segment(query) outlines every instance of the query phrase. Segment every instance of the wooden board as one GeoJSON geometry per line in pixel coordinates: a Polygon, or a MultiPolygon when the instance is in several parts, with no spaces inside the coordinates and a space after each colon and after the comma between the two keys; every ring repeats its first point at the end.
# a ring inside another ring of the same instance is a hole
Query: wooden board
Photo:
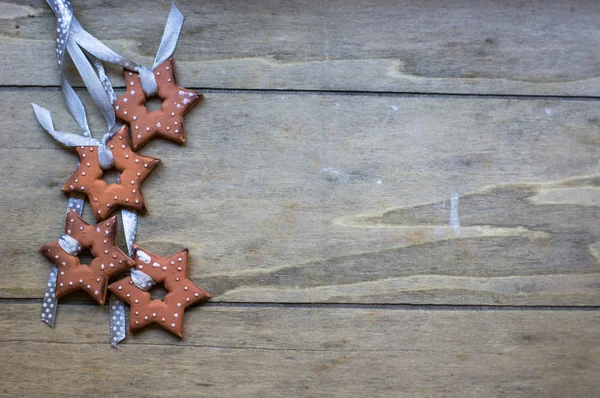
{"type": "MultiPolygon", "coordinates": [[[[464,1],[380,0],[366,2],[362,0],[236,1],[202,2],[183,0],[177,2],[186,19],[176,55],[179,80],[188,86],[222,88],[325,90],[446,93],[598,96],[600,66],[600,3],[587,0],[574,0],[566,2],[530,1],[464,1]]],[[[13,1],[0,3],[0,52],[5,60],[0,70],[0,85],[46,86],[59,84],[54,57],[55,19],[48,7],[41,0],[13,1]]],[[[151,65],[169,9],[169,1],[151,1],[107,2],[95,0],[76,3],[76,14],[86,29],[117,51],[137,62],[151,65]]]]}
{"type": "MultiPolygon", "coordinates": [[[[187,246],[192,252],[192,278],[213,294],[216,301],[249,302],[322,302],[521,305],[598,305],[600,301],[599,171],[598,154],[600,112],[595,101],[406,98],[399,96],[224,94],[209,93],[205,102],[187,116],[188,145],[183,147],[156,140],[142,152],[163,159],[160,167],[142,187],[150,212],[140,220],[138,243],[163,256],[187,246]]],[[[67,117],[59,91],[12,91],[0,101],[7,134],[0,135],[2,202],[5,228],[0,229],[0,254],[7,262],[0,270],[0,296],[7,298],[40,298],[50,265],[36,250],[61,234],[66,199],[59,189],[74,168],[76,157],[57,145],[35,121],[29,103],[35,101],[54,111],[56,128],[74,132],[75,123],[67,117]]],[[[101,127],[96,114],[91,123],[101,127]]]]}
{"type": "Polygon", "coordinates": [[[0,377],[0,394],[7,396],[76,396],[105,395],[233,397],[238,396],[263,397],[367,396],[372,397],[431,397],[500,396],[523,397],[596,396],[598,384],[597,377],[600,367],[600,338],[597,332],[600,313],[581,311],[415,311],[373,309],[263,308],[223,308],[207,306],[187,309],[185,339],[181,343],[157,329],[148,330],[123,343],[118,351],[108,346],[107,312],[98,306],[66,305],[60,307],[58,327],[53,331],[37,320],[39,305],[5,304],[0,307],[0,352],[4,365],[0,377]]]}
{"type": "MultiPolygon", "coordinates": [[[[564,2],[532,1],[312,0],[176,1],[186,18],[175,57],[178,81],[186,87],[203,87],[207,99],[186,117],[187,146],[182,147],[156,140],[141,151],[163,161],[142,187],[150,211],[139,219],[138,243],[163,256],[187,246],[192,250],[190,277],[213,295],[213,302],[188,309],[183,341],[154,326],[130,336],[117,351],[108,345],[108,308],[93,305],[83,294],[61,300],[55,330],[40,322],[39,311],[49,263],[36,251],[62,232],[66,198],[59,188],[74,169],[76,156],[55,143],[34,120],[31,101],[51,109],[58,130],[78,132],[63,103],[54,56],[55,17],[42,0],[0,1],[0,116],[4,130],[0,137],[0,211],[3,221],[0,236],[0,396],[391,397],[597,397],[600,365],[600,155],[600,76],[600,3],[586,0],[564,2]]],[[[129,1],[76,1],[76,16],[91,33],[136,62],[151,65],[170,5],[167,0],[129,1]]],[[[98,137],[104,128],[97,112],[91,110],[90,121],[98,137]]],[[[117,87],[124,85],[118,67],[107,70],[117,87]]],[[[70,64],[66,76],[81,87],[70,64]]]]}

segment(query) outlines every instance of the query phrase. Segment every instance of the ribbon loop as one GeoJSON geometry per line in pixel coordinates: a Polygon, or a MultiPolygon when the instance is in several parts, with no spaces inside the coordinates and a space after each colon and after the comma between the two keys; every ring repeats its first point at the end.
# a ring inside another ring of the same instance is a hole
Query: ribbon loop
{"type": "Polygon", "coordinates": [[[100,166],[103,170],[108,170],[114,167],[114,157],[111,151],[103,142],[98,145],[98,158],[100,166]]]}
{"type": "Polygon", "coordinates": [[[173,3],[167,20],[159,48],[156,55],[152,69],[156,69],[158,66],[171,57],[175,50],[177,44],[184,20],[184,16],[173,3]]]}
{"type": "Polygon", "coordinates": [[[88,137],[76,134],[65,132],[56,131],[54,128],[52,117],[50,112],[46,109],[36,104],[32,104],[36,116],[40,124],[55,140],[68,147],[81,146],[97,146],[100,144],[98,140],[88,137]]]}
{"type": "Polygon", "coordinates": [[[153,71],[148,68],[142,65],[139,69],[139,75],[141,82],[142,88],[146,96],[152,96],[158,94],[158,88],[156,80],[153,71]]]}

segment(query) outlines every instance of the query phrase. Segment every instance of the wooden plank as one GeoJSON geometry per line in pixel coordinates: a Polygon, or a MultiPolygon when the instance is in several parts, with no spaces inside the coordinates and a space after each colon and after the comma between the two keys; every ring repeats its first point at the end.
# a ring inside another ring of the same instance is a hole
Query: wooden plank
{"type": "MultiPolygon", "coordinates": [[[[301,0],[290,2],[271,0],[204,2],[182,0],[177,3],[186,19],[176,56],[179,80],[186,86],[224,88],[380,91],[437,93],[516,94],[597,96],[600,85],[599,71],[600,59],[600,3],[587,0],[574,0],[567,2],[529,1],[525,2],[469,1],[424,2],[420,0],[335,1],[301,0]]],[[[0,51],[3,55],[0,85],[58,85],[54,53],[55,18],[42,1],[1,2],[0,51]]],[[[132,1],[111,3],[109,8],[100,0],[75,3],[76,14],[86,28],[117,51],[140,63],[151,64],[161,36],[169,5],[163,1],[132,1]]],[[[118,84],[123,84],[117,72],[118,84]]]]}
{"type": "Polygon", "coordinates": [[[186,338],[182,342],[156,328],[131,336],[116,351],[108,345],[107,311],[97,306],[61,305],[56,329],[50,329],[37,319],[39,304],[1,304],[0,309],[0,351],[4,365],[0,377],[0,393],[9,396],[58,396],[123,395],[125,391],[141,396],[259,396],[263,397],[366,396],[372,397],[397,396],[457,397],[474,396],[596,396],[600,366],[600,338],[597,332],[600,316],[599,312],[510,311],[428,311],[286,308],[191,308],[186,313],[186,338]]]}
{"type": "MultiPolygon", "coordinates": [[[[598,145],[600,115],[595,101],[524,101],[310,95],[210,94],[205,102],[190,113],[186,121],[187,147],[155,140],[142,152],[162,159],[161,165],[142,187],[150,212],[140,220],[138,243],[163,256],[187,246],[192,254],[191,277],[220,301],[283,302],[318,302],[558,305],[599,305],[600,253],[598,145]]],[[[6,134],[0,135],[0,155],[2,159],[0,201],[5,226],[0,231],[0,298],[41,297],[49,264],[36,250],[61,234],[66,200],[59,187],[74,168],[76,157],[54,143],[36,123],[28,103],[35,101],[55,111],[55,127],[74,132],[75,123],[66,116],[60,92],[16,92],[0,99],[6,134]]],[[[92,115],[91,124],[100,126],[98,115],[92,115]]]]}

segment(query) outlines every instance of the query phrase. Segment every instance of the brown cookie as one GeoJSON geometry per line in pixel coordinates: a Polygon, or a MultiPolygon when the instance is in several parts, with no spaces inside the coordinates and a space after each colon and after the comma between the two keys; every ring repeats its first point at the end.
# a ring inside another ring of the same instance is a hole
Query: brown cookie
{"type": "Polygon", "coordinates": [[[80,263],[79,257],[67,253],[60,245],[58,240],[44,246],[39,250],[58,267],[58,275],[56,289],[56,297],[59,298],[78,290],[83,290],[100,304],[104,303],[106,296],[106,291],[109,278],[131,267],[136,263],[117,247],[117,217],[115,216],[94,226],[87,224],[74,210],[69,210],[67,214],[64,234],[77,240],[83,249],[90,249],[91,253],[95,258],[89,265],[80,263]]]}
{"type": "Polygon", "coordinates": [[[155,135],[180,144],[185,143],[184,128],[184,115],[202,98],[202,94],[181,87],[176,84],[173,67],[173,60],[171,57],[153,70],[158,89],[158,96],[163,100],[161,110],[149,111],[145,105],[147,97],[142,89],[140,78],[138,73],[126,71],[124,75],[126,83],[126,91],[113,105],[117,116],[131,125],[132,133],[133,151],[137,150],[151,140],[155,135]]]}
{"type": "Polygon", "coordinates": [[[123,126],[106,144],[113,154],[115,167],[121,173],[119,183],[110,184],[103,180],[103,172],[98,159],[98,148],[93,146],[82,146],[77,148],[80,164],[72,175],[63,186],[62,190],[67,193],[78,192],[86,194],[93,210],[94,215],[97,221],[103,220],[111,214],[117,207],[122,206],[141,211],[145,211],[146,209],[140,187],[142,182],[158,164],[160,160],[156,158],[140,155],[131,151],[127,127],[123,126]]]}
{"type": "Polygon", "coordinates": [[[210,295],[201,289],[188,279],[188,266],[189,252],[187,248],[180,252],[165,258],[158,257],[135,244],[135,268],[143,272],[152,278],[155,283],[164,283],[164,287],[168,292],[163,300],[152,300],[150,292],[139,289],[133,282],[130,276],[111,284],[108,289],[120,299],[130,304],[130,327],[132,331],[139,329],[151,323],[156,323],[181,338],[183,337],[183,321],[184,309],[197,302],[210,299],[210,295]]]}

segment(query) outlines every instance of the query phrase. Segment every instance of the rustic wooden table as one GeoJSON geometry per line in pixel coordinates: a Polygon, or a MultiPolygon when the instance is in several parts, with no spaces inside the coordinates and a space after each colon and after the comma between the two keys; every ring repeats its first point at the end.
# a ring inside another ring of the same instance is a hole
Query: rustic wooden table
{"type": "MultiPolygon", "coordinates": [[[[108,311],[79,294],[62,300],[55,330],[39,322],[41,299],[50,266],[37,249],[61,234],[66,198],[59,188],[74,168],[76,158],[45,134],[33,116],[31,101],[50,108],[60,129],[78,131],[64,104],[54,59],[55,19],[43,0],[1,2],[1,113],[4,132],[0,135],[2,228],[0,232],[0,396],[73,396],[348,397],[437,396],[585,397],[600,396],[600,162],[600,2],[590,0],[548,1],[297,0],[209,1],[177,0],[186,19],[175,58],[179,83],[203,91],[207,99],[187,116],[185,148],[155,140],[142,151],[163,161],[143,187],[150,211],[140,220],[138,242],[163,256],[187,246],[192,251],[190,278],[214,295],[212,302],[188,309],[183,341],[155,327],[130,336],[117,351],[108,345],[108,311]]],[[[169,7],[169,1],[92,1],[75,1],[76,16],[89,31],[129,58],[151,65],[169,7]]],[[[105,127],[85,96],[95,130],[105,127]]],[[[117,68],[109,70],[119,88],[124,84],[117,68]]]]}

